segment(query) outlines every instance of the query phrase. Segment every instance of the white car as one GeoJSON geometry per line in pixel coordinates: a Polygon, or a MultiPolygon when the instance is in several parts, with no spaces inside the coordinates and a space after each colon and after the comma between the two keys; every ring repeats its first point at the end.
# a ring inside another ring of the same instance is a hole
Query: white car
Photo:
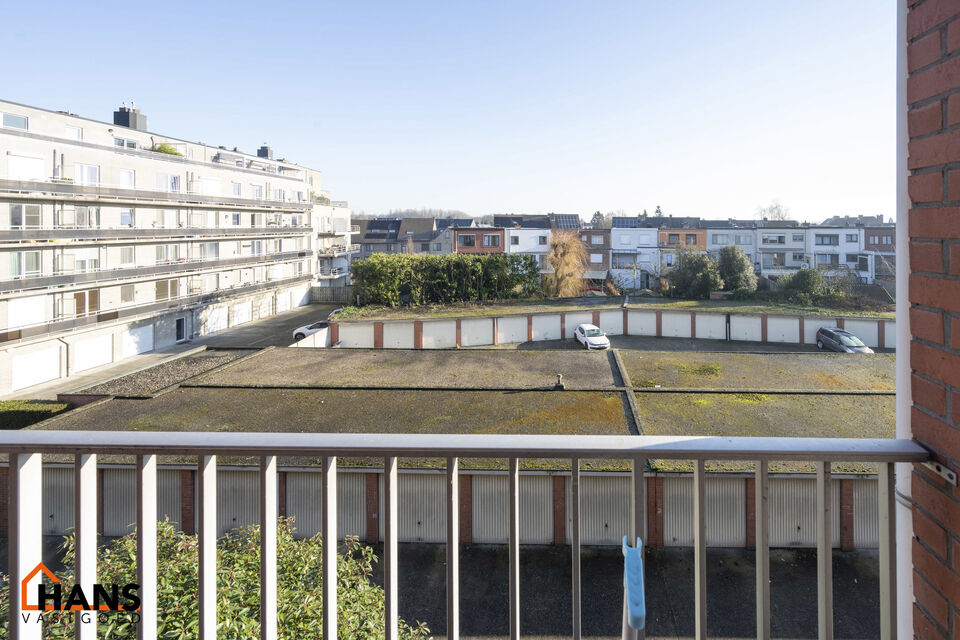
{"type": "Polygon", "coordinates": [[[610,347],[610,343],[603,331],[593,324],[579,324],[575,331],[575,338],[588,349],[606,349],[610,347]]]}
{"type": "Polygon", "coordinates": [[[328,321],[321,321],[309,325],[305,325],[298,328],[293,331],[293,337],[296,342],[304,339],[308,336],[313,334],[328,326],[328,321]]]}

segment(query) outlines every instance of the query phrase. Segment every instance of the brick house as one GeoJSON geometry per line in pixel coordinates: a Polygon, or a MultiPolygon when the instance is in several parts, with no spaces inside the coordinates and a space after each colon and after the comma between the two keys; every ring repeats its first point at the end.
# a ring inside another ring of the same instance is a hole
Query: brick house
{"type": "Polygon", "coordinates": [[[442,253],[451,253],[484,254],[505,253],[505,234],[504,229],[491,227],[470,227],[466,228],[450,227],[441,235],[442,253]]]}

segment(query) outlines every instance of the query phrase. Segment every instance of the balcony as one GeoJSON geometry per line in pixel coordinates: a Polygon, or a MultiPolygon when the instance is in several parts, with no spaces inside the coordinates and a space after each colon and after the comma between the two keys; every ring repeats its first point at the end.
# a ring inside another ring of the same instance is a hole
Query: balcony
{"type": "Polygon", "coordinates": [[[316,273],[317,279],[336,279],[348,275],[349,270],[345,268],[333,267],[321,267],[316,273]]]}
{"type": "Polygon", "coordinates": [[[318,248],[317,253],[318,257],[326,257],[328,258],[360,252],[360,245],[353,244],[347,245],[339,244],[331,246],[318,248]]]}
{"type": "MultiPolygon", "coordinates": [[[[858,462],[878,465],[879,601],[881,638],[894,639],[897,614],[894,467],[897,462],[925,462],[929,454],[913,441],[864,439],[475,435],[106,432],[100,431],[0,431],[0,450],[10,452],[8,514],[11,583],[19,584],[42,559],[42,456],[69,456],[73,460],[75,497],[76,573],[81,584],[95,582],[98,510],[98,456],[135,456],[137,544],[136,564],[142,602],[139,638],[157,638],[158,608],[158,565],[156,531],[148,524],[158,521],[158,456],[186,457],[196,463],[199,560],[198,637],[216,638],[217,456],[258,459],[260,543],[260,602],[261,638],[278,639],[277,584],[278,459],[307,458],[320,465],[320,527],[326,548],[334,548],[338,530],[337,458],[383,459],[383,551],[386,638],[397,638],[399,621],[398,514],[398,462],[400,458],[445,459],[444,506],[446,593],[435,597],[446,601],[446,637],[460,637],[460,459],[508,459],[508,549],[509,625],[511,638],[520,638],[521,584],[520,561],[520,461],[529,458],[565,459],[570,462],[570,510],[571,598],[551,608],[572,606],[572,637],[580,638],[583,607],[581,564],[583,518],[580,461],[584,459],[628,460],[632,466],[629,496],[631,537],[646,535],[646,502],[642,471],[648,458],[694,461],[693,494],[695,638],[707,637],[706,520],[708,496],[705,478],[705,461],[755,460],[756,558],[756,618],[759,637],[770,637],[769,464],[782,461],[812,461],[816,467],[817,599],[820,638],[833,637],[833,618],[831,462],[858,462]]],[[[337,555],[325,553],[322,560],[322,612],[315,621],[326,639],[337,636],[337,590],[326,588],[337,580],[337,555]]],[[[39,625],[23,622],[20,590],[12,588],[9,616],[17,638],[39,638],[39,625]]],[[[97,620],[92,616],[78,637],[95,637],[97,620]]],[[[637,637],[625,629],[623,637],[637,637]]]]}
{"type": "Polygon", "coordinates": [[[104,241],[155,238],[237,237],[251,237],[302,236],[310,233],[312,229],[309,225],[292,226],[250,227],[180,227],[170,228],[149,226],[139,227],[94,227],[62,226],[21,228],[17,227],[0,228],[0,243],[13,243],[67,239],[104,241]]]}

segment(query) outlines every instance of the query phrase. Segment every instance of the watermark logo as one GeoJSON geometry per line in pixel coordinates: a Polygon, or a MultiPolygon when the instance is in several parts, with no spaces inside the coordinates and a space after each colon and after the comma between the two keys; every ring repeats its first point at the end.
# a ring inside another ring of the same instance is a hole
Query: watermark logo
{"type": "MultiPolygon", "coordinates": [[[[123,584],[106,584],[96,583],[86,590],[82,585],[76,584],[67,592],[64,585],[58,577],[43,564],[39,563],[21,582],[21,610],[25,612],[37,612],[38,622],[44,612],[65,611],[90,612],[123,612],[132,613],[139,619],[139,614],[134,613],[140,610],[139,584],[133,583],[123,584]],[[49,579],[49,584],[44,583],[43,576],[49,579]],[[34,597],[31,597],[31,584],[34,597]]],[[[29,621],[30,613],[23,613],[25,623],[29,621]]]]}

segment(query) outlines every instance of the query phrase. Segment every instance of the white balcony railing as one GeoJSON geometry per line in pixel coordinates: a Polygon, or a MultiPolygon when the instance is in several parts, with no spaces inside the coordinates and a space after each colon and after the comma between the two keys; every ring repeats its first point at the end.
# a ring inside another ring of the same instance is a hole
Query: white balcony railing
{"type": "MultiPolygon", "coordinates": [[[[162,455],[197,456],[199,545],[198,638],[216,639],[217,456],[251,456],[259,459],[259,513],[261,526],[260,599],[261,639],[277,640],[277,457],[308,457],[322,462],[321,528],[325,550],[337,548],[337,457],[384,458],[384,556],[385,638],[398,638],[398,458],[405,457],[446,458],[446,570],[447,638],[459,638],[459,458],[505,458],[509,460],[509,623],[511,638],[520,638],[520,535],[519,462],[523,457],[571,460],[572,637],[581,638],[580,525],[580,459],[626,459],[632,461],[631,504],[632,539],[646,533],[644,466],[647,458],[694,460],[695,638],[706,639],[706,503],[705,460],[756,460],[757,638],[770,638],[768,463],[772,461],[807,461],[815,463],[817,483],[817,545],[819,638],[833,638],[833,621],[831,461],[876,463],[879,475],[878,495],[881,639],[894,639],[897,610],[896,594],[894,462],[925,462],[928,453],[913,441],[872,439],[607,436],[536,436],[245,433],[201,433],[45,431],[0,431],[0,450],[9,453],[9,542],[10,584],[10,637],[17,640],[41,639],[41,625],[23,621],[20,583],[42,559],[42,455],[74,455],[76,577],[80,585],[96,583],[97,513],[97,455],[136,455],[137,576],[142,600],[138,638],[157,638],[157,530],[148,524],[157,522],[157,457],[162,455]]],[[[322,564],[322,637],[336,638],[337,624],[337,581],[337,555],[324,553],[322,564]]],[[[96,638],[96,615],[83,624],[78,611],[78,639],[96,638]]]]}

